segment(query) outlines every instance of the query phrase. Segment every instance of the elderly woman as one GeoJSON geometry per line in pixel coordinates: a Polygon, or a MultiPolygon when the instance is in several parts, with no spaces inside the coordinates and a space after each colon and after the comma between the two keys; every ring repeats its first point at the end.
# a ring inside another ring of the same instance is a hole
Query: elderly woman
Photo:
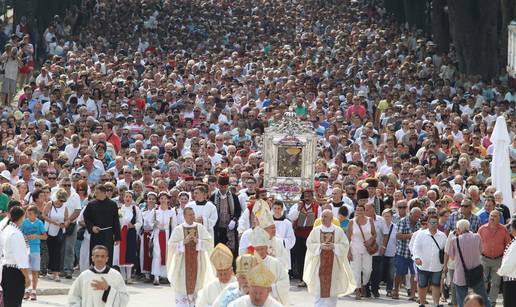
{"type": "Polygon", "coordinates": [[[516,219],[513,219],[511,223],[511,234],[514,239],[511,242],[507,247],[504,254],[500,268],[498,271],[498,275],[502,276],[504,282],[503,285],[503,299],[504,307],[509,307],[516,306],[516,242],[516,219]]]}

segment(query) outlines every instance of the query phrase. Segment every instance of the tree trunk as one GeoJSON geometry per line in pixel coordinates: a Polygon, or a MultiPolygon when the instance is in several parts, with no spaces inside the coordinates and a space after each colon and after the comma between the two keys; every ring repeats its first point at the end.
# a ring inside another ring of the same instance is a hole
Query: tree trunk
{"type": "Polygon", "coordinates": [[[448,13],[444,10],[447,5],[447,0],[432,0],[431,19],[432,31],[433,37],[433,41],[437,44],[439,53],[445,53],[449,50],[450,38],[450,29],[449,24],[448,13]]]}
{"type": "Polygon", "coordinates": [[[414,26],[419,29],[426,29],[428,24],[428,17],[426,13],[427,7],[427,0],[404,0],[405,17],[407,22],[409,26],[414,26]]]}
{"type": "Polygon", "coordinates": [[[498,26],[500,4],[500,0],[452,0],[448,1],[449,11],[449,20],[453,40],[456,50],[456,54],[459,65],[459,70],[468,75],[480,75],[484,80],[488,80],[498,75],[500,71],[499,46],[498,41],[499,37],[498,26]]]}
{"type": "Polygon", "coordinates": [[[396,21],[400,23],[403,23],[407,20],[405,20],[405,15],[404,0],[384,0],[384,4],[386,9],[386,12],[394,17],[396,21]]]}

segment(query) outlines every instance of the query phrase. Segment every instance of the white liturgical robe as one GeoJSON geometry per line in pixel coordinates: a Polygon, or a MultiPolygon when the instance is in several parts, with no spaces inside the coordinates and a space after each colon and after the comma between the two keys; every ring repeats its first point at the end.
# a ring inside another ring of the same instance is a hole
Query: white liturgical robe
{"type": "MultiPolygon", "coordinates": [[[[285,246],[283,240],[275,236],[269,240],[269,255],[279,260],[282,264],[286,266],[287,270],[290,268],[290,252],[285,246]]],[[[239,245],[239,255],[247,254],[247,248],[251,245],[250,240],[250,236],[253,229],[248,229],[242,234],[239,245]]]]}
{"type": "Polygon", "coordinates": [[[290,251],[295,244],[296,239],[293,228],[292,223],[288,219],[284,218],[285,219],[275,219],[274,221],[276,228],[276,237],[283,241],[283,245],[286,249],[288,260],[288,269],[291,270],[291,264],[290,251]]]}
{"type": "Polygon", "coordinates": [[[214,303],[218,296],[225,290],[227,286],[235,282],[236,282],[236,278],[233,276],[228,283],[224,284],[217,279],[212,281],[202,289],[200,291],[196,302],[196,306],[200,306],[211,307],[214,303]]]}
{"type": "Polygon", "coordinates": [[[316,306],[336,306],[336,297],[340,295],[346,295],[352,293],[356,287],[356,283],[347,258],[349,247],[349,241],[341,228],[332,224],[329,228],[323,225],[314,228],[307,239],[307,250],[304,271],[304,280],[308,288],[308,292],[316,298],[316,306]],[[324,285],[320,283],[320,267],[322,255],[321,238],[333,232],[333,238],[334,248],[332,252],[333,256],[333,263],[331,271],[327,277],[330,282],[329,289],[325,289],[326,295],[321,295],[324,285]],[[335,302],[330,304],[329,301],[335,302]]]}
{"type": "MultiPolygon", "coordinates": [[[[249,295],[248,295],[241,297],[229,304],[228,307],[256,307],[256,305],[252,304],[249,295]]],[[[283,306],[280,303],[269,296],[265,302],[266,303],[260,306],[261,307],[279,307],[283,306]]]]}
{"type": "Polygon", "coordinates": [[[271,296],[276,300],[284,306],[289,306],[288,300],[290,284],[287,270],[285,265],[279,260],[270,256],[268,256],[262,260],[264,264],[274,275],[275,279],[271,287],[272,289],[271,296]]]}
{"type": "Polygon", "coordinates": [[[174,290],[176,294],[176,300],[182,295],[187,295],[186,276],[186,271],[190,269],[186,264],[186,250],[184,242],[185,234],[183,229],[196,228],[198,241],[196,245],[197,254],[195,288],[194,293],[196,293],[214,279],[213,269],[209,258],[209,254],[213,248],[213,239],[202,225],[194,222],[191,226],[184,223],[175,227],[168,242],[167,255],[167,276],[171,286],[174,290]]]}
{"type": "Polygon", "coordinates": [[[93,268],[83,271],[73,283],[68,295],[68,306],[73,307],[122,307],[127,306],[129,299],[129,295],[127,291],[125,283],[120,273],[114,269],[107,267],[104,270],[98,271],[93,268]],[[95,290],[92,288],[91,283],[96,280],[101,281],[101,277],[106,280],[110,287],[107,291],[95,290]]]}

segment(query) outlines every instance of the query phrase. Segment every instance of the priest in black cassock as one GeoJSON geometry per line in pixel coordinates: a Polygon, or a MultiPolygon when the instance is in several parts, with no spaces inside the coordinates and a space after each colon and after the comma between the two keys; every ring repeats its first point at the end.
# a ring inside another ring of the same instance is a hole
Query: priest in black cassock
{"type": "Polygon", "coordinates": [[[93,248],[98,245],[105,246],[109,251],[109,265],[112,266],[113,252],[114,244],[118,244],[121,238],[119,217],[117,204],[106,196],[106,187],[99,183],[95,188],[95,199],[88,204],[84,211],[83,215],[87,230],[91,234],[90,243],[90,255],[93,248]]]}
{"type": "Polygon", "coordinates": [[[215,244],[222,243],[230,248],[234,255],[238,255],[238,230],[237,232],[238,221],[241,215],[241,208],[238,196],[229,191],[228,187],[229,185],[229,177],[222,173],[218,178],[218,189],[210,196],[210,200],[216,207],[218,215],[218,219],[214,229],[214,238],[215,244]]]}

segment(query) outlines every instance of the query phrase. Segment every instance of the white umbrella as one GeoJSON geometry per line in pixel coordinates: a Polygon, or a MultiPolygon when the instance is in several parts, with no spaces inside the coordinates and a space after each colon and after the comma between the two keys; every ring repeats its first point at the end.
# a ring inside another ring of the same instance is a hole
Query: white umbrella
{"type": "Polygon", "coordinates": [[[508,131],[505,118],[503,116],[499,116],[496,121],[490,140],[494,148],[491,166],[492,183],[495,188],[503,193],[503,202],[509,209],[512,215],[514,210],[512,197],[511,184],[511,177],[510,160],[509,147],[511,142],[508,131]]]}

